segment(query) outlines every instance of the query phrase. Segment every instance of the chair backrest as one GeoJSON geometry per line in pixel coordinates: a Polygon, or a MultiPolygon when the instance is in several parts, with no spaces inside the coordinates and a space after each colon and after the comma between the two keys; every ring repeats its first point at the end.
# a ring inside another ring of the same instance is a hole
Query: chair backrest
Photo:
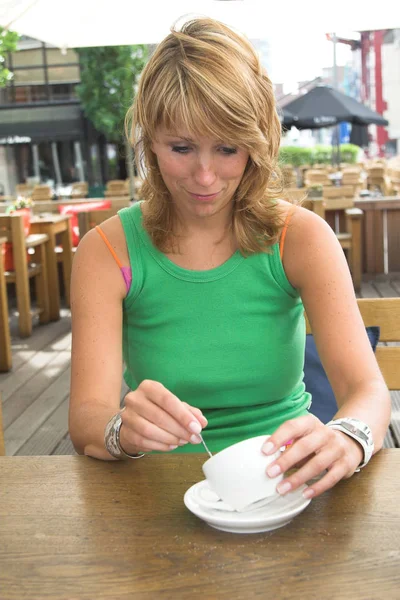
{"type": "Polygon", "coordinates": [[[309,187],[313,185],[324,185],[328,186],[332,184],[332,183],[328,176],[327,170],[319,169],[311,169],[306,172],[304,178],[306,187],[309,187]]]}
{"type": "Polygon", "coordinates": [[[96,210],[89,210],[78,213],[78,221],[80,237],[81,238],[91,229],[95,227],[111,217],[116,215],[119,209],[117,208],[110,208],[112,209],[96,210]]]}
{"type": "Polygon", "coordinates": [[[38,201],[44,201],[51,200],[53,194],[51,189],[50,186],[46,185],[36,185],[33,190],[31,197],[33,202],[38,201]]]}
{"type": "Polygon", "coordinates": [[[323,190],[322,194],[324,198],[328,199],[345,198],[343,197],[350,198],[354,198],[354,187],[350,185],[344,185],[340,186],[323,186],[323,190]]]}
{"type": "Polygon", "coordinates": [[[16,195],[18,196],[29,197],[32,195],[33,187],[31,184],[17,184],[16,187],[16,195]]]}
{"type": "Polygon", "coordinates": [[[308,190],[304,188],[296,188],[288,187],[283,190],[282,194],[282,198],[291,202],[295,204],[301,204],[307,197],[308,190]]]}
{"type": "Polygon", "coordinates": [[[87,196],[89,187],[87,182],[77,182],[72,184],[71,193],[71,197],[74,198],[84,198],[87,196]]]}
{"type": "MultiPolygon", "coordinates": [[[[400,342],[400,297],[398,298],[386,298],[358,299],[357,301],[365,326],[380,326],[380,342],[400,342]]],[[[378,345],[376,352],[376,358],[387,385],[390,390],[400,390],[400,346],[384,346],[378,345]]],[[[311,332],[310,324],[306,318],[307,326],[307,333],[311,332]]]]}
{"type": "Polygon", "coordinates": [[[129,187],[127,184],[126,180],[111,180],[106,183],[105,195],[108,199],[109,196],[124,196],[129,195],[129,187]]]}

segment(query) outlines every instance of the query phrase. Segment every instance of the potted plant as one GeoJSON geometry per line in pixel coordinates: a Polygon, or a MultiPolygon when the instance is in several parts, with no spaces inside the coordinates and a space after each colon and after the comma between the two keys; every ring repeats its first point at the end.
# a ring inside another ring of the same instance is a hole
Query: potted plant
{"type": "Polygon", "coordinates": [[[322,198],[323,190],[323,186],[318,184],[313,184],[315,185],[311,185],[308,189],[308,195],[307,193],[308,198],[322,198]]]}

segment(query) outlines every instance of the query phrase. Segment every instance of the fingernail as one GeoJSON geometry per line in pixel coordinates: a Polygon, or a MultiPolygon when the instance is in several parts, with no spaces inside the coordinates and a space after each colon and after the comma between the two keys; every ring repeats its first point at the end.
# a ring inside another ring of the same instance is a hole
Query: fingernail
{"type": "Polygon", "coordinates": [[[283,495],[290,491],[291,487],[292,487],[290,483],[288,482],[283,482],[277,486],[277,490],[279,494],[283,495]]]}
{"type": "Polygon", "coordinates": [[[193,434],[190,438],[190,442],[193,444],[200,444],[201,442],[200,438],[196,435],[193,434]]]}
{"type": "Polygon", "coordinates": [[[202,429],[201,424],[196,421],[197,422],[193,421],[189,424],[188,428],[192,433],[197,434],[201,433],[202,429]]]}
{"type": "Polygon", "coordinates": [[[275,448],[274,444],[271,442],[266,442],[262,447],[262,452],[266,454],[268,454],[272,452],[275,448]]]}
{"type": "Polygon", "coordinates": [[[179,445],[182,446],[188,444],[188,441],[183,439],[180,439],[179,441],[179,445]]]}
{"type": "Polygon", "coordinates": [[[273,478],[281,473],[281,467],[278,465],[274,465],[267,469],[267,471],[268,475],[273,478]]]}
{"type": "Polygon", "coordinates": [[[169,448],[171,450],[173,450],[177,448],[179,446],[175,445],[170,445],[169,448]]]}
{"type": "Polygon", "coordinates": [[[312,497],[313,495],[314,497],[315,492],[312,488],[308,488],[302,493],[303,497],[307,499],[312,497]]]}

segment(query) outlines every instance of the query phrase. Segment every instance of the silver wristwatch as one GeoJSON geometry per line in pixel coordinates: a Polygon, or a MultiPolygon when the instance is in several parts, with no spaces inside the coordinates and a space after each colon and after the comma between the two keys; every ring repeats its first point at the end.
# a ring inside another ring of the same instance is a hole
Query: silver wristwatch
{"type": "Polygon", "coordinates": [[[348,435],[358,442],[362,446],[364,453],[364,458],[358,467],[355,472],[359,472],[362,467],[366,466],[372,456],[374,449],[374,444],[371,430],[368,425],[358,419],[347,417],[343,417],[331,421],[327,423],[327,426],[342,432],[348,435]]]}
{"type": "Polygon", "coordinates": [[[142,453],[132,455],[125,452],[121,446],[120,441],[120,431],[122,422],[121,413],[115,414],[106,425],[104,438],[106,450],[115,458],[119,460],[132,459],[141,458],[146,454],[142,453]]]}

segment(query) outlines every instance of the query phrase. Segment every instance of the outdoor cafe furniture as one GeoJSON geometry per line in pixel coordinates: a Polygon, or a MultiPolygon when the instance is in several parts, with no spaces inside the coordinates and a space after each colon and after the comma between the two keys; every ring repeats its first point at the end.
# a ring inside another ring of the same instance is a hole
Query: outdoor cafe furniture
{"type": "Polygon", "coordinates": [[[49,312],[50,320],[58,320],[60,317],[60,293],[58,269],[58,262],[61,262],[66,306],[69,306],[70,296],[70,280],[72,265],[72,242],[70,220],[72,215],[48,214],[46,215],[36,215],[31,218],[31,232],[38,234],[45,234],[48,239],[48,243],[46,247],[46,259],[48,267],[49,312]]]}
{"type": "Polygon", "coordinates": [[[206,453],[181,455],[163,454],[148,456],[136,461],[102,461],[83,456],[18,456],[0,457],[0,587],[2,600],[25,598],[120,600],[133,598],[200,599],[228,598],[246,600],[253,598],[288,599],[380,600],[397,598],[400,587],[399,553],[400,511],[399,449],[383,449],[362,471],[311,501],[308,507],[286,526],[267,533],[233,534],[214,529],[190,512],[184,505],[183,496],[190,487],[204,478],[201,466],[207,458],[206,453]]]}
{"type": "Polygon", "coordinates": [[[327,170],[319,169],[310,169],[305,172],[304,179],[304,183],[305,187],[310,187],[320,185],[330,185],[332,183],[327,170]]]}
{"type": "Polygon", "coordinates": [[[47,201],[51,200],[53,196],[53,192],[50,186],[46,185],[36,185],[33,190],[31,196],[32,202],[41,201],[47,201]]]}
{"type": "Polygon", "coordinates": [[[49,319],[48,275],[47,268],[48,236],[43,233],[32,233],[26,236],[24,229],[23,215],[18,214],[0,215],[0,237],[5,238],[11,244],[12,252],[12,263],[5,273],[6,283],[15,283],[18,317],[19,336],[28,337],[32,332],[32,316],[39,314],[39,323],[47,323],[49,319]],[[37,307],[35,310],[31,310],[30,283],[30,278],[35,278],[37,307]],[[27,252],[30,248],[35,250],[35,262],[28,261],[27,252]]]}
{"type": "Polygon", "coordinates": [[[105,193],[104,193],[106,198],[113,196],[117,197],[120,196],[124,196],[129,195],[129,188],[127,180],[111,180],[106,183],[105,193]]]}
{"type": "Polygon", "coordinates": [[[86,198],[88,194],[89,191],[89,187],[87,182],[77,182],[72,184],[71,189],[71,199],[86,198]]]}
{"type": "MultiPolygon", "coordinates": [[[[7,242],[7,238],[3,237],[0,237],[0,372],[10,371],[12,364],[11,342],[9,324],[9,319],[7,293],[7,288],[3,260],[3,245],[7,242]]],[[[0,441],[1,443],[2,432],[0,423],[0,441]]]]}
{"type": "Polygon", "coordinates": [[[111,208],[108,209],[96,210],[86,210],[78,213],[78,223],[79,233],[80,239],[91,229],[99,225],[108,219],[116,215],[119,209],[111,208]]]}

